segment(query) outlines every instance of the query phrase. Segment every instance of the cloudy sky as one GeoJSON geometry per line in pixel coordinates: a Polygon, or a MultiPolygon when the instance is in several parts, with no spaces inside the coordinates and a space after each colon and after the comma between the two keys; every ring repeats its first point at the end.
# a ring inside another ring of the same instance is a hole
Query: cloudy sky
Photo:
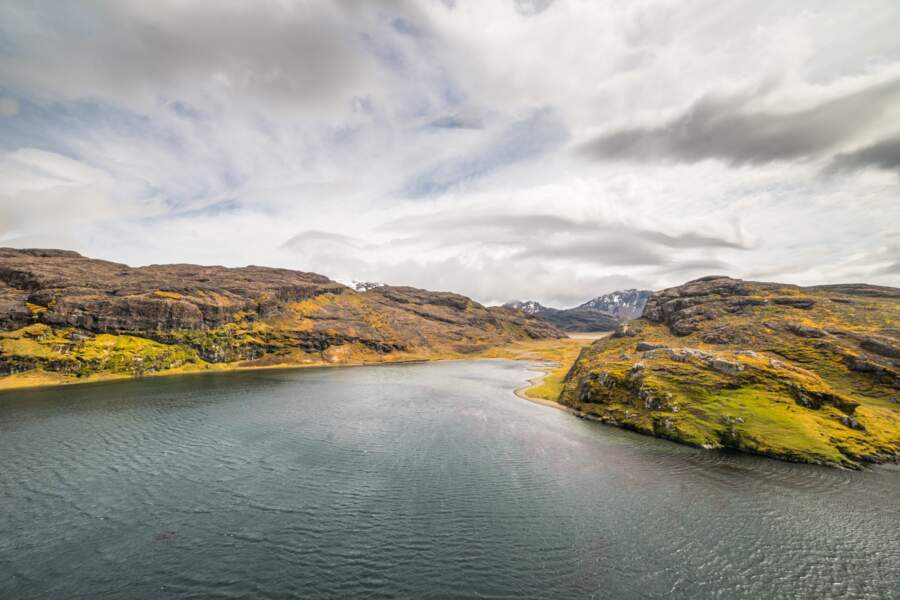
{"type": "Polygon", "coordinates": [[[376,281],[463,292],[489,304],[519,298],[565,307],[622,287],[660,288],[711,273],[803,284],[854,281],[900,285],[900,5],[886,1],[458,0],[78,1],[0,0],[0,246],[59,247],[135,265],[163,262],[279,266],[319,272],[341,281],[376,281]]]}

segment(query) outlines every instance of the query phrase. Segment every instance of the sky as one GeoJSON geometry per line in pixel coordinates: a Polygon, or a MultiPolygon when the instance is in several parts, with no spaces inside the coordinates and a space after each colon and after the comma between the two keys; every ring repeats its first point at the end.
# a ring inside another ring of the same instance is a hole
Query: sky
{"type": "Polygon", "coordinates": [[[133,265],[180,262],[237,266],[256,264],[318,272],[342,282],[371,281],[462,293],[488,304],[530,299],[561,308],[622,288],[659,289],[711,274],[803,285],[852,282],[900,285],[900,2],[661,0],[300,0],[88,1],[0,0],[0,246],[62,248],[133,265]]]}

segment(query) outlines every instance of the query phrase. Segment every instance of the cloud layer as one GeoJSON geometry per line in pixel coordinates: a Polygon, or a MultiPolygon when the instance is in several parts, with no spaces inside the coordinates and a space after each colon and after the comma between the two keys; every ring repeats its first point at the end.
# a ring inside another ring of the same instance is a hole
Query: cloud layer
{"type": "MultiPolygon", "coordinates": [[[[585,145],[585,153],[600,160],[665,160],[685,162],[695,162],[706,159],[721,159],[735,165],[766,163],[794,159],[815,158],[855,138],[873,124],[882,122],[886,114],[896,117],[900,111],[891,108],[900,105],[900,77],[793,111],[767,111],[748,108],[757,95],[752,93],[723,96],[705,96],[690,105],[684,113],[660,125],[626,129],[603,135],[585,145]]],[[[874,164],[880,164],[878,157],[890,153],[891,148],[876,147],[840,160],[840,164],[848,166],[872,163],[866,157],[874,158],[874,164]]]]}
{"type": "Polygon", "coordinates": [[[217,1],[130,3],[95,0],[71,5],[45,1],[0,4],[0,245],[62,247],[133,264],[184,261],[233,265],[268,264],[320,272],[343,281],[370,280],[460,291],[488,303],[523,298],[565,307],[620,287],[663,287],[712,272],[808,284],[853,280],[898,285],[900,202],[900,5],[890,0],[868,2],[865,10],[839,2],[715,2],[535,0],[391,0],[217,1]]]}

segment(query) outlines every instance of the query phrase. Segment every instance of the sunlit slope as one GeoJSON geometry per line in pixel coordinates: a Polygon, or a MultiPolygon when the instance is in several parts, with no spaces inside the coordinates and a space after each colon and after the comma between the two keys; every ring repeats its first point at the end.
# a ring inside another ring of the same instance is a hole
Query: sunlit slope
{"type": "Polygon", "coordinates": [[[713,277],[656,293],[646,305],[643,318],[621,329],[612,338],[597,342],[584,352],[566,378],[560,401],[590,416],[634,430],[695,445],[724,447],[792,460],[854,466],[863,461],[883,461],[900,455],[900,376],[900,289],[861,285],[826,286],[807,288],[713,277]]]}

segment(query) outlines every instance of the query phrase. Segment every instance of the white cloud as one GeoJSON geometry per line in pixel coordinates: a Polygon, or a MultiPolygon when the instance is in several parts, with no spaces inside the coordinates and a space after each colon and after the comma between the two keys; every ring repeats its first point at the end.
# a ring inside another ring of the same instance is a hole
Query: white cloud
{"type": "Polygon", "coordinates": [[[5,117],[15,116],[19,110],[19,104],[14,98],[0,97],[0,116],[5,117]]]}
{"type": "Polygon", "coordinates": [[[6,238],[23,235],[45,228],[76,227],[81,223],[93,220],[98,214],[115,215],[118,211],[112,199],[113,182],[109,175],[100,170],[58,154],[32,149],[23,149],[0,155],[0,179],[3,183],[0,189],[0,235],[6,238]]]}
{"type": "Polygon", "coordinates": [[[816,123],[784,118],[895,81],[900,73],[900,10],[895,2],[871,2],[863,12],[849,3],[794,2],[550,1],[280,2],[121,3],[97,1],[69,9],[41,2],[0,6],[0,33],[9,43],[0,48],[0,237],[6,244],[63,246],[131,264],[183,261],[225,264],[268,264],[316,271],[344,280],[373,280],[458,291],[492,303],[515,297],[566,306],[621,286],[662,287],[713,271],[804,284],[858,280],[897,285],[898,172],[895,168],[897,98],[870,95],[861,114],[829,113],[829,143],[787,153],[784,146],[822,133],[816,123]],[[632,131],[682,150],[657,129],[665,123],[689,129],[690,153],[669,153],[658,163],[609,141],[615,132],[632,131]],[[734,136],[737,124],[767,143],[777,143],[770,160],[754,160],[762,146],[734,136]],[[689,110],[704,98],[720,99],[700,128],[689,110]],[[588,159],[578,150],[590,140],[607,140],[602,152],[588,159]]]}

